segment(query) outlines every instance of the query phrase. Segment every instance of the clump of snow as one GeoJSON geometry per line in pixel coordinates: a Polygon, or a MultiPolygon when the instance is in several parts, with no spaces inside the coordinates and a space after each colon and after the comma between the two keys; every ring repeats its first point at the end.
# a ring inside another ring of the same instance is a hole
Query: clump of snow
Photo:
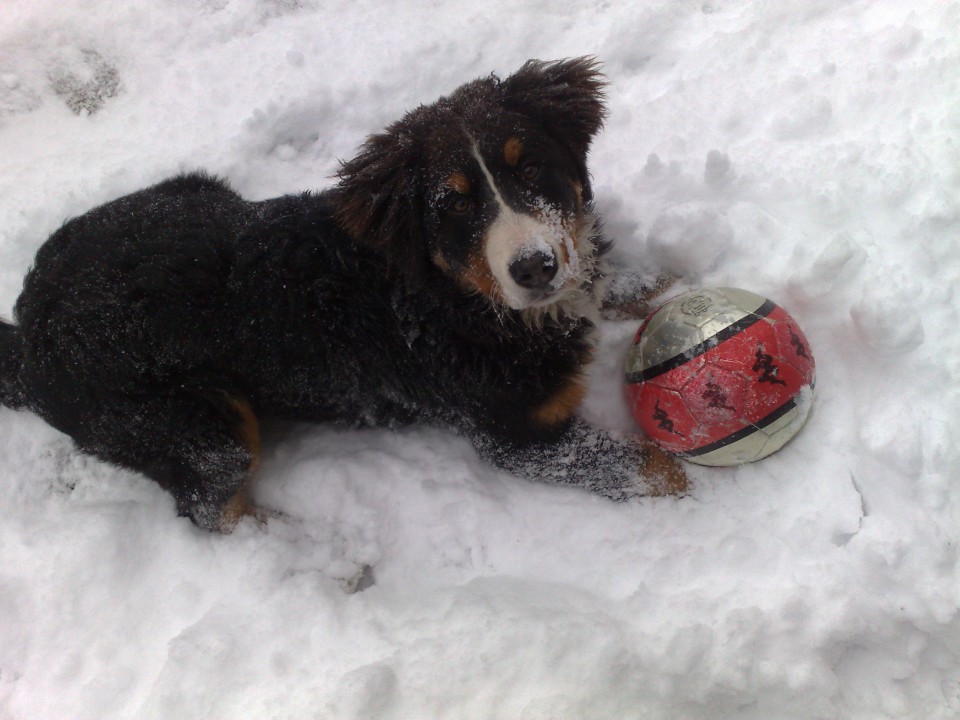
{"type": "MultiPolygon", "coordinates": [[[[694,286],[738,286],[777,299],[801,324],[817,360],[817,390],[805,428],[783,449],[763,462],[730,469],[693,468],[690,496],[615,504],[574,489],[524,482],[482,463],[466,440],[432,428],[396,432],[297,427],[271,437],[254,492],[257,502],[287,517],[242,522],[232,536],[207,536],[176,515],[172,499],[149,481],[76,454],[66,439],[29,414],[0,410],[0,714],[3,718],[505,718],[948,719],[960,716],[960,332],[960,149],[960,1],[852,3],[794,0],[772,3],[574,2],[560,15],[541,3],[470,10],[459,4],[322,4],[284,0],[213,0],[197,3],[7,0],[0,15],[0,308],[11,308],[36,248],[66,217],[179,171],[200,166],[224,176],[251,199],[321,187],[368,134],[474,77],[508,73],[528,59],[597,54],[608,72],[610,117],[590,156],[598,207],[620,258],[651,278],[670,272],[681,278],[670,293],[694,286]],[[84,104],[70,99],[92,82],[84,104]]],[[[622,395],[622,362],[637,323],[606,322],[583,411],[588,421],[616,431],[633,431],[622,395]]]]}
{"type": "Polygon", "coordinates": [[[555,290],[562,287],[570,281],[581,277],[581,268],[580,257],[574,237],[564,221],[563,214],[555,207],[545,202],[542,198],[538,198],[535,206],[538,212],[538,219],[542,225],[543,229],[539,236],[534,239],[534,245],[542,252],[553,257],[559,257],[558,252],[562,247],[566,260],[558,269],[557,273],[551,281],[550,288],[555,290]]]}

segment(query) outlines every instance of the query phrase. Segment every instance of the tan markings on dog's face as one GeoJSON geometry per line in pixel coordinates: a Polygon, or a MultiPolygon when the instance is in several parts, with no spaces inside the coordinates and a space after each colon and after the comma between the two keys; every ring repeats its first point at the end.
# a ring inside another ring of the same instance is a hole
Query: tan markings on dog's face
{"type": "MultiPolygon", "coordinates": [[[[570,258],[571,247],[566,243],[561,243],[556,247],[555,251],[559,256],[561,266],[565,266],[569,265],[571,257],[570,258]]],[[[572,224],[565,220],[562,224],[564,229],[571,238],[576,237],[574,233],[570,231],[569,226],[572,224]]]]}
{"type": "Polygon", "coordinates": [[[533,410],[532,416],[534,421],[543,426],[552,427],[565,423],[572,417],[582,402],[586,394],[586,386],[581,377],[577,376],[567,383],[546,402],[533,410]]]}
{"type": "Polygon", "coordinates": [[[519,161],[523,151],[523,143],[517,137],[510,137],[505,143],[503,147],[503,153],[506,164],[511,167],[516,167],[519,161]]]}
{"type": "Polygon", "coordinates": [[[469,262],[463,275],[463,281],[469,288],[478,292],[492,300],[500,300],[496,282],[483,252],[475,252],[470,257],[469,262]]]}
{"type": "MultiPolygon", "coordinates": [[[[561,223],[564,230],[568,235],[576,240],[584,237],[586,226],[588,222],[586,215],[584,213],[583,184],[575,180],[571,180],[570,184],[575,194],[576,200],[576,211],[571,214],[565,214],[562,219],[561,223]]],[[[560,249],[563,256],[563,262],[569,262],[569,255],[565,243],[560,249]]],[[[581,249],[577,246],[576,251],[581,249]]]]}
{"type": "Polygon", "coordinates": [[[572,185],[577,198],[578,210],[582,210],[583,204],[583,186],[580,182],[572,181],[572,185]]]}
{"type": "Polygon", "coordinates": [[[454,172],[446,178],[446,185],[454,191],[463,195],[469,195],[471,188],[469,178],[461,172],[454,172]]]}

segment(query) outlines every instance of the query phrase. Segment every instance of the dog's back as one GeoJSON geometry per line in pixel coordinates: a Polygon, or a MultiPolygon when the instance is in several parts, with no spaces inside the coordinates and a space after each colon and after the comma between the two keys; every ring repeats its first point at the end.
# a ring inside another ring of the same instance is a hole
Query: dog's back
{"type": "Polygon", "coordinates": [[[15,308],[16,327],[4,324],[0,340],[5,405],[29,408],[74,439],[80,449],[154,477],[177,497],[180,509],[205,527],[216,527],[224,506],[235,491],[231,478],[243,478],[255,459],[248,405],[210,377],[223,376],[224,360],[230,350],[224,320],[229,302],[229,281],[236,239],[251,216],[253,208],[219,180],[200,174],[179,177],[108,203],[64,224],[40,249],[15,308]],[[210,484],[205,476],[219,474],[224,480],[210,484]],[[203,467],[218,469],[204,474],[203,467]]]}
{"type": "Polygon", "coordinates": [[[232,259],[232,239],[249,215],[248,205],[220,181],[200,174],[179,177],[108,203],[64,224],[39,250],[14,311],[22,334],[25,360],[18,379],[26,396],[43,411],[49,422],[75,436],[84,430],[75,422],[83,412],[56,412],[54,394],[66,394],[76,402],[102,402],[107,396],[162,380],[172,373],[185,373],[211,362],[219,347],[215,333],[226,301],[226,284],[232,259]]]}

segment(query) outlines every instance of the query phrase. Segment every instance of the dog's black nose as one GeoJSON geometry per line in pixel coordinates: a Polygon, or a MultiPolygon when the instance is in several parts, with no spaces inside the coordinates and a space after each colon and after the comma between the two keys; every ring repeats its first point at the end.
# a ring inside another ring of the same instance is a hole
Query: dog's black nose
{"type": "Polygon", "coordinates": [[[509,272],[514,281],[520,286],[529,289],[540,289],[544,287],[556,276],[558,269],[555,257],[550,253],[538,251],[517,257],[509,267],[509,272]]]}

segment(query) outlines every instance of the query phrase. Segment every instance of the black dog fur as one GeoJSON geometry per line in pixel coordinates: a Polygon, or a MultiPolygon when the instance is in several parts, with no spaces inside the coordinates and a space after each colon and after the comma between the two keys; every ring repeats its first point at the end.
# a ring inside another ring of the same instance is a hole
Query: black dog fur
{"type": "Polygon", "coordinates": [[[680,467],[636,439],[617,439],[576,419],[606,270],[601,257],[608,247],[595,229],[585,155],[604,118],[603,78],[590,58],[548,63],[532,61],[504,81],[493,77],[470,82],[433,105],[421,107],[368,141],[329,191],[247,202],[220,180],[201,173],[180,176],[108,203],[64,224],[39,250],[14,311],[16,325],[0,323],[0,400],[9,407],[30,409],[73,438],[79,450],[150,476],[171,492],[181,512],[203,528],[229,530],[243,508],[244,486],[258,461],[261,417],[344,423],[359,426],[443,423],[471,437],[482,456],[513,473],[590,488],[615,498],[684,489],[680,467]]]}

